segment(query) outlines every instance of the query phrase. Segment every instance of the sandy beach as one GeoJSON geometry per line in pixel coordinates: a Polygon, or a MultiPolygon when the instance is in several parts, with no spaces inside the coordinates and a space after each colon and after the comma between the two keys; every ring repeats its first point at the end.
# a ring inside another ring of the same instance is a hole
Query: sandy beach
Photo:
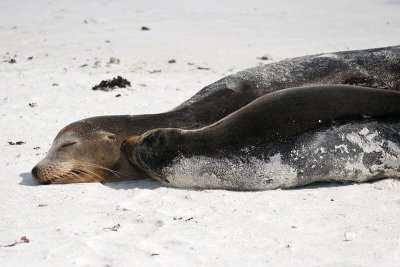
{"type": "Polygon", "coordinates": [[[31,178],[30,169],[45,155],[58,131],[71,122],[91,116],[119,114],[144,114],[168,111],[186,100],[203,87],[225,76],[244,69],[302,55],[396,45],[400,45],[400,0],[277,1],[267,0],[201,1],[63,0],[55,1],[1,0],[0,5],[0,170],[0,266],[396,266],[400,266],[400,181],[391,179],[365,184],[321,184],[290,190],[278,190],[258,192],[240,192],[220,190],[185,190],[164,187],[151,179],[102,184],[98,183],[37,186],[31,178]],[[93,91],[92,87],[102,81],[119,75],[129,80],[132,87],[117,89],[109,92],[93,91]]]}

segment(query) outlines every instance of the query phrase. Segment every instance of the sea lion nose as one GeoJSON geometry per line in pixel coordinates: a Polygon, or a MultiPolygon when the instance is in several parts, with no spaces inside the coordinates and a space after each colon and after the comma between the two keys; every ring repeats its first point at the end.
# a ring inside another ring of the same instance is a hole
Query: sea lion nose
{"type": "Polygon", "coordinates": [[[37,167],[35,166],[31,171],[31,173],[34,178],[38,178],[37,167]]]}

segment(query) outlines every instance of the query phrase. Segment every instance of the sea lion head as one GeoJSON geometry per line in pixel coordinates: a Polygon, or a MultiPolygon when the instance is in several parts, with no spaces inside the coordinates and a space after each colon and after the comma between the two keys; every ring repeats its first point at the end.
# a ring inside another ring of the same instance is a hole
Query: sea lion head
{"type": "Polygon", "coordinates": [[[81,120],[73,123],[65,127],[59,132],[54,140],[50,149],[46,155],[31,171],[33,177],[39,184],[62,183],[95,182],[117,181],[134,177],[137,178],[146,178],[146,175],[126,160],[120,153],[120,146],[125,137],[124,133],[115,129],[108,127],[109,123],[96,123],[96,120],[81,120]]]}
{"type": "Polygon", "coordinates": [[[171,163],[174,159],[184,155],[186,152],[185,145],[186,145],[184,136],[185,130],[172,128],[165,128],[163,129],[156,129],[150,130],[140,136],[133,136],[129,137],[122,143],[121,148],[124,157],[151,177],[164,183],[169,183],[169,181],[163,176],[162,171],[164,167],[171,163]]]}

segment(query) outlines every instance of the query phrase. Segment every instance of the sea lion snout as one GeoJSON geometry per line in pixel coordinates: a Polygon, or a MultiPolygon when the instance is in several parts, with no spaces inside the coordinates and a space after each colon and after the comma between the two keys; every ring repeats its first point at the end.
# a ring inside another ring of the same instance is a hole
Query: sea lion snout
{"type": "Polygon", "coordinates": [[[44,185],[51,183],[50,181],[45,179],[46,180],[41,179],[40,174],[39,175],[40,171],[40,170],[38,165],[37,165],[32,168],[31,173],[33,179],[37,184],[44,185]]]}

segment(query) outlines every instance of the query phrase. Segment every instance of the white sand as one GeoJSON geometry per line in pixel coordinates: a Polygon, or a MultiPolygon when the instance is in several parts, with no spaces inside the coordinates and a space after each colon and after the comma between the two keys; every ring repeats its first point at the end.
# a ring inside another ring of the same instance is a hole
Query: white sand
{"type": "Polygon", "coordinates": [[[29,172],[46,152],[58,131],[68,123],[85,117],[106,114],[136,114],[166,111],[184,101],[204,86],[228,74],[266,62],[256,58],[267,55],[274,60],[314,53],[398,45],[400,40],[400,0],[323,1],[319,0],[290,1],[254,0],[197,1],[67,0],[0,0],[0,141],[1,153],[0,170],[0,246],[9,245],[25,236],[31,241],[10,247],[0,247],[0,266],[400,266],[400,183],[392,179],[370,184],[340,186],[326,185],[298,189],[257,192],[237,192],[217,190],[194,191],[165,188],[152,181],[134,181],[111,184],[85,184],[33,186],[29,172]],[[100,81],[120,74],[132,82],[132,88],[106,92],[91,91],[91,87],[100,81]],[[111,56],[119,58],[122,63],[105,66],[111,56]],[[8,141],[25,141],[23,145],[9,146],[8,141]],[[104,229],[120,224],[116,232],[104,229]],[[15,56],[16,64],[4,62],[15,56]],[[139,31],[142,26],[150,27],[151,31],[139,31]],[[176,64],[168,64],[169,59],[176,59],[176,64]],[[211,70],[197,70],[198,65],[211,70]],[[96,61],[101,61],[98,68],[93,67],[96,61]],[[37,107],[30,107],[28,103],[36,103],[37,107]],[[161,73],[149,73],[159,69],[161,73]]]}

